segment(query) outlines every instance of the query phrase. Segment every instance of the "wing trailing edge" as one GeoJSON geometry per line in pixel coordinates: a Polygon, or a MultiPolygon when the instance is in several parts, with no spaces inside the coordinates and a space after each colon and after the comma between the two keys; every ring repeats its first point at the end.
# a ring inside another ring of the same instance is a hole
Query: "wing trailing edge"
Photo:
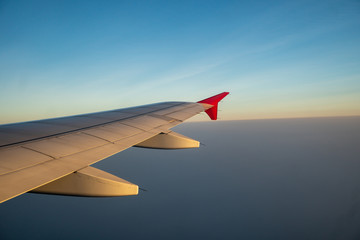
{"type": "Polygon", "coordinates": [[[203,108],[208,109],[204,111],[207,113],[211,120],[217,120],[218,107],[218,103],[226,96],[230,93],[228,92],[224,92],[222,93],[221,93],[203,100],[202,100],[197,103],[200,103],[205,107],[203,108]]]}

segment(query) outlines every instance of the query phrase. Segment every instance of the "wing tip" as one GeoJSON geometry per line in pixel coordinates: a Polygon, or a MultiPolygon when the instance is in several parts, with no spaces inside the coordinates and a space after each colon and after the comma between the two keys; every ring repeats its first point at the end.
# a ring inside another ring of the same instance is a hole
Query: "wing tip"
{"type": "Polygon", "coordinates": [[[218,103],[225,97],[230,93],[228,92],[223,92],[219,94],[218,94],[200,101],[196,102],[199,103],[200,103],[212,105],[213,106],[206,110],[204,111],[207,113],[211,120],[217,120],[218,107],[218,103]]]}

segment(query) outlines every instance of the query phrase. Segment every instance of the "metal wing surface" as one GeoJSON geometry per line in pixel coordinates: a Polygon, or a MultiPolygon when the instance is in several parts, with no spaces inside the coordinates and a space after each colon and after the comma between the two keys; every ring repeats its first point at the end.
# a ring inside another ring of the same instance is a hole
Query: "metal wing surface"
{"type": "Polygon", "coordinates": [[[156,148],[168,148],[173,149],[197,147],[199,142],[168,130],[189,118],[203,111],[208,112],[212,108],[217,108],[217,103],[229,93],[223,93],[197,103],[185,102],[166,102],[103,112],[51,119],[4,125],[0,125],[0,203],[29,191],[54,194],[86,196],[115,196],[136,195],[138,191],[138,186],[115,176],[89,166],[94,163],[133,146],[156,148]],[[219,95],[223,96],[218,100],[213,98],[219,95]]]}

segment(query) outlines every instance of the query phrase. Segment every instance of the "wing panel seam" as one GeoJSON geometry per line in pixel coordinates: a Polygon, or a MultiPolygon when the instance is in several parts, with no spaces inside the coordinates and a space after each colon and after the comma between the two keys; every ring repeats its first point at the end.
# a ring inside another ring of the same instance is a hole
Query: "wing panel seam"
{"type": "Polygon", "coordinates": [[[56,158],[55,157],[42,152],[25,146],[20,146],[20,147],[34,152],[47,156],[53,158],[50,160],[55,160],[56,158]]]}
{"type": "Polygon", "coordinates": [[[84,132],[80,132],[83,134],[93,137],[103,140],[109,143],[113,143],[113,142],[101,137],[88,133],[84,132]]]}

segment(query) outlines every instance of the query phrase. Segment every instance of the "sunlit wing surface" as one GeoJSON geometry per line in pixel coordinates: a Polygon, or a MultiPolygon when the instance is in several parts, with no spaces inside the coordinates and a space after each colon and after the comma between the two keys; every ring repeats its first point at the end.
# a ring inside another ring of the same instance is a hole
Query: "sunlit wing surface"
{"type": "Polygon", "coordinates": [[[0,203],[29,191],[41,193],[83,196],[122,196],[138,194],[138,186],[115,176],[90,166],[94,163],[133,146],[164,149],[178,149],[199,147],[199,142],[174,132],[169,129],[181,123],[185,120],[205,110],[212,120],[217,120],[217,103],[229,93],[225,92],[196,103],[186,102],[166,102],[103,112],[67,117],[4,125],[0,125],[0,203]]]}

